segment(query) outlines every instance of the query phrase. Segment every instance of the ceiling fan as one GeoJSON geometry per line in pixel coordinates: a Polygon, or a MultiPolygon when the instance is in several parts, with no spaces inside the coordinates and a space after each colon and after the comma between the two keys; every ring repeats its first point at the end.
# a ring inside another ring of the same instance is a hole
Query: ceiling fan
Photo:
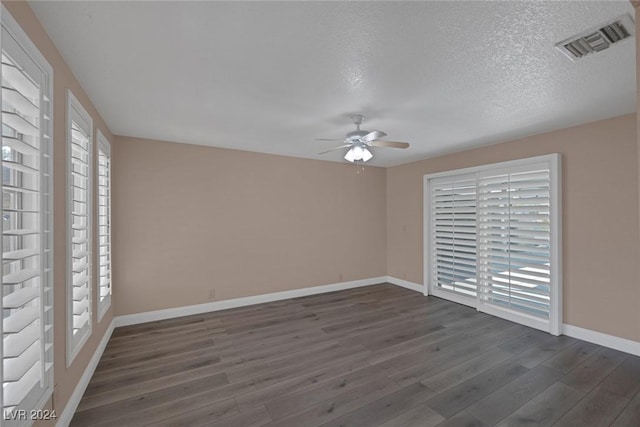
{"type": "Polygon", "coordinates": [[[359,161],[366,162],[374,156],[368,148],[375,147],[383,147],[400,148],[404,149],[409,147],[409,143],[403,142],[385,141],[378,139],[383,137],[387,134],[378,130],[369,131],[359,129],[365,117],[360,114],[355,114],[351,116],[357,130],[347,133],[344,139],[316,139],[316,141],[337,141],[344,142],[344,144],[318,154],[324,154],[345,148],[349,148],[344,157],[348,161],[353,163],[359,161]]]}

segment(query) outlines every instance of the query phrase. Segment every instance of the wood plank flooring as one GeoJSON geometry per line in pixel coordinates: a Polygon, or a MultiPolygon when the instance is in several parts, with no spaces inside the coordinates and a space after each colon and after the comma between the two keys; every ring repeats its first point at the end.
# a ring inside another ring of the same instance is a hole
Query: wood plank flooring
{"type": "Polygon", "coordinates": [[[73,419],[71,426],[223,426],[228,427],[399,426],[640,426],[640,358],[564,336],[557,337],[490,316],[464,306],[387,284],[380,285],[120,328],[114,332],[73,419]]]}

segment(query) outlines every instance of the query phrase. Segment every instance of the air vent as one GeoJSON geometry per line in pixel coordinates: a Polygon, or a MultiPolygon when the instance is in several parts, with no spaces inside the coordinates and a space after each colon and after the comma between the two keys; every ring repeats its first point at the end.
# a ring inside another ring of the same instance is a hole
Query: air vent
{"type": "Polygon", "coordinates": [[[587,31],[556,44],[556,48],[564,54],[570,59],[574,61],[592,53],[596,53],[608,48],[613,44],[630,37],[635,33],[635,25],[633,20],[629,14],[626,14],[613,21],[594,29],[587,31]]]}

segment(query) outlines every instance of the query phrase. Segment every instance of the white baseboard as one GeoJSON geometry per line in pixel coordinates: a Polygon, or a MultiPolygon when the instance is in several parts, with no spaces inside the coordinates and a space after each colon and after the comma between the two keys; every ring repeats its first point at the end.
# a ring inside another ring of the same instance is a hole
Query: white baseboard
{"type": "Polygon", "coordinates": [[[115,317],[116,327],[132,325],[154,321],[223,310],[305,296],[337,291],[384,283],[388,278],[385,276],[371,278],[351,281],[279,292],[239,298],[194,305],[146,312],[119,316],[115,317]]]}
{"type": "Polygon", "coordinates": [[[113,319],[104,334],[100,342],[80,379],[60,416],[56,424],[56,427],[67,427],[70,423],[89,383],[111,336],[115,326],[115,319],[113,319]]]}
{"type": "Polygon", "coordinates": [[[575,326],[564,324],[563,327],[563,334],[571,337],[599,345],[617,350],[635,355],[640,357],[640,342],[630,340],[575,326]]]}
{"type": "Polygon", "coordinates": [[[424,288],[423,285],[416,283],[397,278],[390,276],[386,276],[386,281],[389,283],[409,289],[418,292],[423,293],[424,288]]]}

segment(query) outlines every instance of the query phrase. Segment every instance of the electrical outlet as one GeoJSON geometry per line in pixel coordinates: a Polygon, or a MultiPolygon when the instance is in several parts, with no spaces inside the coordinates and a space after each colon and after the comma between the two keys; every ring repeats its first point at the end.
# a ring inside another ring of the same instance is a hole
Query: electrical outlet
{"type": "Polygon", "coordinates": [[[215,293],[215,289],[210,289],[209,294],[209,299],[212,300],[216,298],[215,293]]]}

